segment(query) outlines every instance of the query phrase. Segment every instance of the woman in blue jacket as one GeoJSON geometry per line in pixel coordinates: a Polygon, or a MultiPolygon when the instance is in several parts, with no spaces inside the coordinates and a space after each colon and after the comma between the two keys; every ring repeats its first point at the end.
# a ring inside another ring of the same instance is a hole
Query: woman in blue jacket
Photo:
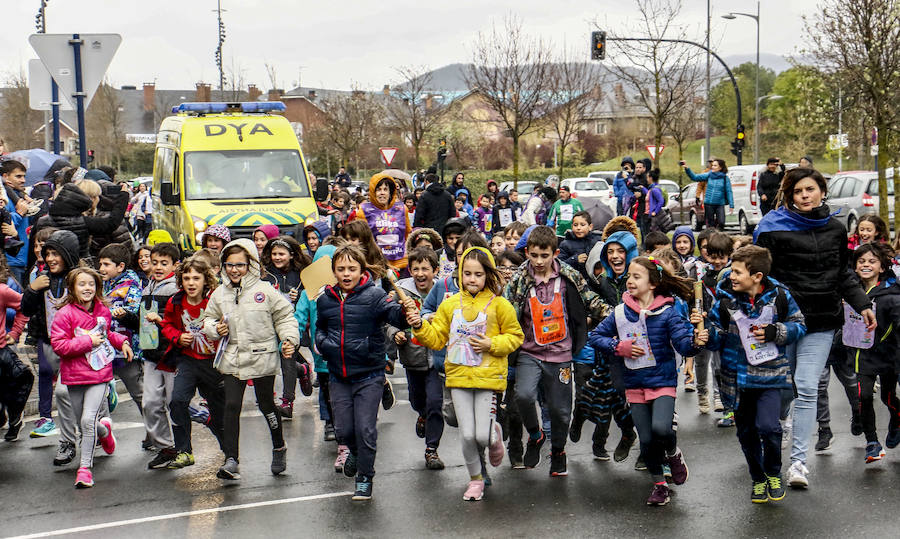
{"type": "Polygon", "coordinates": [[[734,202],[730,180],[727,175],[727,167],[723,159],[714,159],[711,163],[711,169],[708,173],[694,174],[682,160],[681,164],[689,178],[693,181],[703,182],[707,183],[704,201],[706,226],[710,228],[714,227],[723,230],[725,225],[725,204],[734,210],[734,202]]]}

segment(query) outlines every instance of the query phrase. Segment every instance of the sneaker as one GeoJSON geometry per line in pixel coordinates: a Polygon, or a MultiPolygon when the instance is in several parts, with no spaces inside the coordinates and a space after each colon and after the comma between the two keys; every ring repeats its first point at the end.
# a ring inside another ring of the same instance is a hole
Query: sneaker
{"type": "Polygon", "coordinates": [[[415,428],[415,432],[418,438],[425,439],[425,431],[426,421],[425,417],[420,415],[416,421],[415,428]]]}
{"type": "Polygon", "coordinates": [[[373,483],[372,478],[361,476],[356,476],[356,486],[354,494],[351,499],[354,501],[366,501],[372,499],[373,489],[373,483]]]}
{"type": "Polygon", "coordinates": [[[696,385],[695,381],[693,377],[688,378],[686,377],[684,385],[684,391],[687,392],[695,392],[696,390],[696,385]]]}
{"type": "Polygon", "coordinates": [[[298,369],[298,380],[301,391],[304,396],[310,396],[313,390],[312,379],[312,369],[308,362],[304,361],[299,362],[298,369]]]}
{"type": "Polygon", "coordinates": [[[338,453],[336,459],[334,463],[334,468],[336,473],[342,473],[344,468],[344,464],[349,454],[349,448],[345,445],[338,445],[338,453]]]}
{"type": "Polygon", "coordinates": [[[507,447],[507,453],[509,457],[510,464],[512,469],[517,470],[521,469],[525,469],[524,461],[523,456],[520,449],[519,452],[511,451],[507,447]]]}
{"type": "MultiPolygon", "coordinates": [[[[767,493],[768,487],[768,481],[757,482],[754,480],[751,493],[751,502],[758,504],[762,503],[766,503],[770,500],[767,493]]],[[[782,498],[783,496],[783,488],[782,490],[782,498]]]]}
{"type": "Polygon", "coordinates": [[[677,432],[678,428],[678,415],[676,411],[674,414],[673,412],[672,427],[673,431],[677,432]]]}
{"type": "Polygon", "coordinates": [[[480,501],[483,497],[485,485],[483,480],[471,480],[468,484],[465,492],[463,496],[463,501],[480,501]]]}
{"type": "Polygon", "coordinates": [[[720,397],[718,395],[714,396],[714,411],[717,412],[724,412],[724,406],[722,402],[720,397]]]}
{"type": "Polygon", "coordinates": [[[900,445],[900,429],[893,429],[887,434],[885,441],[885,446],[890,449],[893,449],[900,445]]]}
{"type": "Polygon", "coordinates": [[[547,438],[541,430],[540,437],[536,440],[532,439],[530,436],[526,446],[523,462],[526,468],[535,468],[541,463],[541,455],[540,450],[547,438]]]}
{"type": "Polygon", "coordinates": [[[94,484],[92,476],[92,472],[90,468],[84,467],[80,467],[77,472],[76,477],[75,488],[81,489],[86,488],[91,488],[94,484]]]}
{"type": "Polygon", "coordinates": [[[808,477],[809,472],[805,465],[798,461],[794,461],[788,469],[787,476],[788,484],[793,488],[805,488],[809,486],[808,477]]]}
{"type": "Polygon", "coordinates": [[[59,443],[58,451],[52,463],[56,466],[62,466],[72,462],[76,454],[75,444],[64,440],[59,443]]]}
{"type": "Polygon", "coordinates": [[[665,506],[670,500],[670,492],[668,486],[663,483],[658,483],[653,486],[651,493],[646,502],[647,505],[654,506],[665,506]]]}
{"type": "Polygon", "coordinates": [[[273,449],[273,456],[271,466],[270,468],[273,475],[278,475],[282,473],[286,470],[286,446],[277,449],[273,449]]]}
{"type": "Polygon", "coordinates": [[[558,452],[552,451],[550,457],[551,461],[549,474],[553,477],[567,476],[567,459],[565,451],[563,450],[558,452]]]}
{"type": "Polygon", "coordinates": [[[880,443],[876,441],[866,443],[866,449],[865,460],[867,464],[880,460],[885,456],[885,452],[880,443]]]}
{"type": "Polygon", "coordinates": [[[860,417],[858,413],[853,413],[851,419],[850,431],[853,436],[859,436],[863,433],[863,429],[860,417]]]}
{"type": "Polygon", "coordinates": [[[484,485],[485,489],[492,486],[492,479],[488,473],[486,468],[483,468],[482,474],[483,476],[484,485]]]}
{"type": "Polygon", "coordinates": [[[159,451],[155,457],[148,464],[148,469],[162,469],[167,467],[169,463],[177,457],[177,451],[173,448],[166,448],[159,451]]]}
{"type": "Polygon", "coordinates": [[[786,491],[783,486],[781,476],[780,474],[775,476],[767,476],[767,496],[770,501],[780,501],[785,497],[786,491]]]}
{"type": "Polygon", "coordinates": [[[716,422],[717,427],[722,428],[729,428],[735,426],[734,414],[733,412],[729,412],[726,414],[716,422]]]}
{"type": "Polygon", "coordinates": [[[35,423],[35,428],[30,432],[29,436],[32,438],[39,438],[58,435],[59,431],[57,426],[53,420],[48,418],[40,418],[35,423]]]}
{"type": "Polygon", "coordinates": [[[430,470],[443,470],[445,466],[438,454],[436,449],[427,448],[424,456],[426,463],[426,468],[430,470]]]}
{"type": "Polygon", "coordinates": [[[5,441],[10,442],[16,441],[18,439],[19,433],[24,423],[20,417],[17,422],[13,422],[10,419],[8,429],[4,437],[5,441]]]}
{"type": "Polygon", "coordinates": [[[382,401],[382,405],[385,410],[390,410],[394,405],[396,400],[390,380],[386,378],[385,383],[383,388],[382,401]]]}
{"type": "Polygon", "coordinates": [[[623,433],[622,437],[616,447],[613,456],[615,462],[621,462],[627,459],[630,451],[637,439],[636,435],[633,431],[629,433],[623,433]]]}
{"type": "Polygon", "coordinates": [[[232,457],[227,457],[223,465],[218,470],[216,476],[221,479],[228,480],[240,480],[239,465],[236,459],[232,457]]]}
{"type": "Polygon", "coordinates": [[[113,431],[112,422],[110,418],[103,418],[98,421],[107,428],[107,435],[104,437],[100,437],[101,446],[105,453],[109,455],[114,454],[116,447],[116,440],[113,431]]]}
{"type": "Polygon", "coordinates": [[[596,442],[592,444],[592,451],[594,460],[603,461],[605,462],[610,460],[610,456],[603,445],[600,443],[596,442]]]}
{"type": "Polygon", "coordinates": [[[282,398],[281,403],[277,408],[278,412],[284,420],[292,420],[293,410],[293,401],[282,398]]]}
{"type": "Polygon", "coordinates": [[[647,471],[647,467],[644,461],[642,456],[639,456],[636,461],[634,466],[634,470],[637,471],[647,471]]]}
{"type": "Polygon", "coordinates": [[[147,436],[142,442],[141,444],[142,450],[147,451],[158,451],[158,449],[154,446],[152,442],[149,438],[149,436],[147,436]]]}
{"type": "Polygon", "coordinates": [[[698,407],[700,413],[705,415],[710,413],[710,407],[708,395],[702,394],[698,394],[698,407]]]}
{"type": "Polygon", "coordinates": [[[662,464],[662,473],[665,479],[667,484],[673,484],[671,467],[667,464],[662,464]]]}
{"type": "Polygon", "coordinates": [[[816,443],[814,448],[816,452],[823,452],[831,449],[832,445],[833,433],[829,427],[823,427],[818,430],[818,439],[816,443]]]}
{"type": "Polygon", "coordinates": [[[569,439],[574,443],[578,443],[580,440],[582,432],[582,428],[585,420],[581,414],[576,412],[573,416],[570,426],[569,433],[569,439]]]}
{"type": "Polygon", "coordinates": [[[673,483],[676,485],[680,485],[687,481],[689,474],[689,470],[684,460],[682,451],[678,448],[676,448],[676,452],[672,455],[667,457],[667,462],[671,470],[673,483]]]}
{"type": "Polygon", "coordinates": [[[498,467],[502,463],[505,452],[504,444],[503,443],[502,430],[498,422],[494,422],[494,438],[489,447],[489,452],[488,450],[490,464],[494,467],[498,467]]]}
{"type": "Polygon", "coordinates": [[[179,452],[174,460],[171,461],[167,466],[168,469],[179,469],[187,467],[195,464],[195,460],[193,454],[188,452],[179,452]]]}
{"type": "Polygon", "coordinates": [[[348,449],[348,453],[343,465],[342,469],[343,473],[346,477],[355,477],[357,470],[357,456],[348,449]]]}
{"type": "Polygon", "coordinates": [[[108,384],[107,400],[110,414],[116,409],[118,403],[118,395],[116,389],[115,379],[113,378],[108,384]]]}
{"type": "Polygon", "coordinates": [[[192,421],[202,425],[206,425],[209,423],[210,413],[208,408],[204,407],[196,408],[189,405],[188,410],[189,416],[192,421]]]}
{"type": "Polygon", "coordinates": [[[324,429],[324,441],[335,441],[336,439],[335,430],[334,425],[330,423],[326,423],[324,429]]]}

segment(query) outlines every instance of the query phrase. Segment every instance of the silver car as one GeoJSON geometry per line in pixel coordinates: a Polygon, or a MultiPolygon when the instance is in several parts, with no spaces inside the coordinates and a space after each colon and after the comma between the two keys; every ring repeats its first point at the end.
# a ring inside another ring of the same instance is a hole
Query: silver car
{"type": "MultiPolygon", "coordinates": [[[[877,214],[879,209],[878,186],[878,173],[873,171],[851,171],[836,174],[829,182],[827,202],[832,211],[839,211],[836,218],[846,225],[849,234],[853,234],[861,216],[868,214],[877,214]]],[[[887,183],[888,204],[889,214],[887,219],[889,227],[893,221],[894,209],[894,195],[893,174],[888,174],[887,183]]]]}

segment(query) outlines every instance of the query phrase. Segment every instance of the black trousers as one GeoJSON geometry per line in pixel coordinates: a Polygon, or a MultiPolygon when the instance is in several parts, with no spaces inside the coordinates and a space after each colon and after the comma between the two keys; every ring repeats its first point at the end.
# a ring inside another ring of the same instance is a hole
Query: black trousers
{"type": "MultiPolygon", "coordinates": [[[[240,417],[244,392],[247,384],[247,380],[241,380],[231,375],[224,375],[225,404],[224,421],[224,439],[223,450],[226,458],[232,457],[238,460],[239,451],[240,417]]],[[[277,413],[274,401],[274,391],[275,375],[253,379],[258,408],[265,418],[272,438],[273,448],[280,448],[285,445],[282,432],[282,423],[281,416],[277,413]]]]}
{"type": "Polygon", "coordinates": [[[219,442],[220,448],[224,449],[224,412],[225,404],[224,375],[212,367],[212,360],[200,360],[185,356],[179,358],[174,382],[173,395],[169,406],[176,451],[192,453],[191,436],[191,421],[188,409],[191,400],[197,390],[206,401],[210,414],[207,426],[219,442]]]}
{"type": "Polygon", "coordinates": [[[877,374],[857,374],[859,396],[860,416],[867,442],[878,441],[875,422],[876,418],[874,407],[874,386],[877,375],[881,382],[880,394],[881,400],[889,409],[889,420],[888,433],[900,428],[900,404],[897,397],[896,388],[899,376],[893,371],[884,371],[877,374]]]}
{"type": "Polygon", "coordinates": [[[781,389],[746,389],[739,392],[738,405],[734,415],[737,436],[746,459],[751,477],[756,482],[766,481],[766,476],[777,476],[781,470],[781,452],[782,430],[780,422],[781,402],[781,389]]]}

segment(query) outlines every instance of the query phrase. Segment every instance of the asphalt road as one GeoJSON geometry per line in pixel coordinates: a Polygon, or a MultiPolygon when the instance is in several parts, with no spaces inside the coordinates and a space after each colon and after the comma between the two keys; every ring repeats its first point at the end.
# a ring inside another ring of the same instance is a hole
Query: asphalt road
{"type": "MultiPolygon", "coordinates": [[[[51,466],[58,438],[31,440],[26,433],[16,443],[0,443],[0,536],[149,537],[407,537],[440,536],[493,537],[770,537],[894,536],[897,529],[897,501],[900,496],[900,448],[878,464],[864,464],[864,438],[849,435],[849,406],[832,383],[834,447],[828,454],[810,456],[810,490],[789,492],[783,502],[755,505],[749,502],[750,481],[733,429],[716,429],[713,416],[698,415],[695,394],[679,394],[679,441],[690,469],[690,477],[667,507],[651,508],[643,504],[651,488],[647,473],[633,471],[636,451],[623,463],[593,461],[591,453],[589,424],[579,444],[568,444],[569,477],[550,478],[546,458],[536,470],[511,470],[507,462],[491,471],[494,482],[480,503],[461,500],[467,479],[455,428],[447,428],[439,451],[448,468],[439,472],[424,470],[423,443],[414,433],[415,415],[407,403],[403,375],[395,375],[398,405],[380,415],[374,498],[371,502],[350,502],[354,481],[334,472],[335,443],[322,441],[322,427],[312,396],[299,402],[285,432],[289,452],[287,473],[277,478],[269,474],[271,447],[267,429],[248,391],[241,435],[241,481],[227,484],[214,476],[222,457],[208,431],[194,428],[195,465],[179,471],[145,469],[152,455],[139,449],[144,431],[135,407],[126,400],[114,414],[118,444],[116,455],[96,457],[93,489],[74,490],[75,463],[63,469],[51,466]]],[[[876,400],[880,426],[887,424],[882,405],[876,400]]],[[[619,433],[614,427],[608,449],[613,448],[619,433]]]]}

